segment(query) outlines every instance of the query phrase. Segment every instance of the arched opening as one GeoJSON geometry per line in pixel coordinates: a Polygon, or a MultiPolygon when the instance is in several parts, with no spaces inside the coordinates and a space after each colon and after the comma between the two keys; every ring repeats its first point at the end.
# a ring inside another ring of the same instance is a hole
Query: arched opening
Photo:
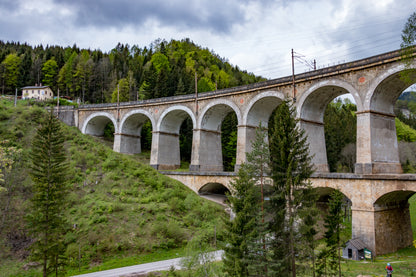
{"type": "Polygon", "coordinates": [[[203,113],[200,124],[200,128],[197,133],[199,146],[198,152],[193,161],[193,169],[201,171],[234,171],[234,167],[236,159],[237,126],[239,123],[240,117],[237,113],[238,109],[231,103],[223,103],[214,103],[206,109],[203,113]]]}
{"type": "Polygon", "coordinates": [[[137,154],[141,153],[145,150],[143,157],[150,157],[150,150],[152,135],[152,125],[150,120],[148,116],[142,113],[138,112],[132,112],[126,119],[122,121],[119,134],[117,134],[120,144],[119,148],[121,153],[137,154]],[[144,150],[143,146],[146,147],[144,150]]]}
{"type": "Polygon", "coordinates": [[[223,184],[217,183],[207,183],[199,189],[198,193],[200,196],[215,202],[222,204],[226,204],[227,199],[227,195],[231,194],[230,193],[229,189],[225,186],[223,184]]]}
{"type": "Polygon", "coordinates": [[[273,119],[276,109],[282,102],[282,96],[277,93],[266,93],[263,95],[259,95],[259,98],[254,101],[251,105],[247,113],[246,118],[246,122],[245,126],[240,127],[243,131],[245,140],[243,145],[245,145],[243,163],[245,160],[245,153],[249,153],[253,150],[252,147],[252,143],[256,136],[256,129],[261,125],[262,127],[267,129],[274,124],[273,119]]]}
{"type": "Polygon", "coordinates": [[[351,94],[356,91],[347,84],[340,81],[332,81],[333,85],[315,86],[300,99],[300,122],[308,137],[311,155],[313,155],[312,162],[317,172],[353,172],[355,162],[356,120],[355,113],[356,109],[354,97],[357,93],[351,94]]]}
{"type": "MultiPolygon", "coordinates": [[[[330,201],[331,195],[336,189],[328,187],[319,187],[315,189],[318,197],[317,202],[317,207],[320,211],[320,218],[317,225],[319,230],[318,237],[321,238],[323,237],[325,231],[324,222],[325,218],[328,214],[329,203],[330,201]]],[[[352,216],[351,209],[352,203],[350,199],[343,193],[342,207],[342,211],[344,219],[344,224],[343,222],[344,227],[342,231],[342,236],[345,241],[351,238],[351,230],[352,216]]]]}
{"type": "Polygon", "coordinates": [[[114,139],[114,135],[115,129],[114,122],[108,116],[104,115],[98,115],[93,117],[87,122],[83,131],[83,133],[101,138],[104,144],[108,145],[109,147],[113,147],[114,139]]]}
{"type": "Polygon", "coordinates": [[[416,100],[416,85],[411,85],[403,91],[396,101],[394,106],[395,124],[398,143],[399,160],[403,170],[403,173],[416,173],[416,100]]]}
{"type": "MultiPolygon", "coordinates": [[[[382,254],[394,252],[402,248],[412,245],[413,237],[411,214],[410,211],[415,209],[414,205],[415,198],[411,196],[415,195],[415,191],[403,190],[399,190],[397,191],[393,191],[383,195],[376,200],[373,205],[374,207],[374,215],[375,237],[377,249],[376,250],[378,254],[382,254]]],[[[415,224],[413,221],[413,227],[415,224]]]]}
{"type": "Polygon", "coordinates": [[[402,78],[402,74],[406,74],[409,80],[416,80],[416,72],[414,69],[410,70],[406,70],[402,64],[396,64],[382,72],[376,79],[369,83],[369,94],[365,99],[363,106],[363,112],[357,115],[359,117],[357,131],[357,158],[356,173],[363,173],[371,174],[382,173],[403,173],[399,155],[399,142],[398,135],[404,130],[402,122],[397,119],[394,110],[394,106],[397,100],[404,90],[409,87],[409,83],[402,78]]]}
{"type": "Polygon", "coordinates": [[[157,169],[170,170],[181,168],[189,168],[191,150],[188,149],[192,147],[194,121],[189,110],[183,107],[172,107],[161,116],[161,120],[159,124],[159,130],[155,132],[157,139],[157,143],[151,151],[157,152],[157,169]]]}

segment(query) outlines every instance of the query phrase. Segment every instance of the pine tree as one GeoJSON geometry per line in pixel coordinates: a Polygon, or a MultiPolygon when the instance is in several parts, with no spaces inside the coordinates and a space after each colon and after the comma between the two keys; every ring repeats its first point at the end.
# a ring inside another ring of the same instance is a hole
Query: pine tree
{"type": "Polygon", "coordinates": [[[266,220],[264,195],[266,194],[266,180],[270,175],[270,166],[269,168],[270,161],[269,148],[267,135],[268,135],[267,129],[263,127],[260,122],[260,124],[256,130],[256,134],[254,139],[251,144],[251,152],[246,153],[247,160],[246,167],[252,178],[256,181],[257,187],[260,191],[260,213],[258,217],[260,221],[257,226],[257,232],[256,230],[257,237],[250,242],[250,246],[252,255],[251,259],[252,261],[249,267],[250,272],[255,274],[255,276],[267,276],[268,272],[268,263],[269,259],[268,244],[268,235],[269,231],[267,227],[268,221],[266,220]]]}
{"type": "Polygon", "coordinates": [[[256,229],[259,219],[259,206],[258,199],[259,201],[258,189],[255,184],[255,180],[248,173],[244,163],[238,171],[238,177],[234,179],[231,183],[233,195],[229,197],[230,205],[232,212],[236,215],[233,219],[225,221],[225,236],[227,239],[225,249],[224,248],[225,253],[223,261],[224,265],[224,271],[228,273],[231,276],[249,276],[249,266],[251,256],[249,244],[253,239],[257,238],[256,229]]]}
{"type": "Polygon", "coordinates": [[[66,197],[68,190],[66,176],[67,168],[66,156],[64,146],[65,137],[61,129],[61,124],[51,111],[48,116],[38,129],[32,143],[31,156],[32,165],[30,174],[33,182],[33,196],[31,200],[31,211],[28,217],[28,222],[31,233],[35,240],[32,246],[32,256],[34,260],[42,261],[43,269],[43,276],[48,276],[53,270],[57,276],[60,258],[65,250],[63,239],[65,231],[65,223],[64,213],[66,205],[66,197]]]}
{"type": "Polygon", "coordinates": [[[342,205],[343,195],[339,190],[335,190],[330,194],[329,204],[329,208],[328,213],[325,219],[325,226],[326,230],[325,235],[326,248],[327,248],[326,254],[326,258],[328,265],[328,269],[332,274],[341,276],[340,251],[342,224],[343,226],[343,212],[342,205]]]}
{"type": "Polygon", "coordinates": [[[313,172],[312,166],[305,134],[299,127],[295,118],[295,108],[286,100],[279,105],[275,114],[274,123],[272,127],[270,139],[271,173],[273,181],[273,189],[270,206],[272,215],[271,225],[271,229],[273,236],[273,241],[271,246],[273,253],[273,263],[272,268],[275,276],[296,276],[296,256],[299,250],[297,247],[300,240],[300,231],[297,225],[308,213],[315,200],[311,185],[308,180],[313,172]]]}

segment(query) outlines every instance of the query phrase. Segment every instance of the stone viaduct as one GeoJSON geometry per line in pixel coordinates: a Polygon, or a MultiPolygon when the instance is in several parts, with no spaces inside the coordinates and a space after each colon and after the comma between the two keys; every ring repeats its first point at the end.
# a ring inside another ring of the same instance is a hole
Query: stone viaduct
{"type": "MultiPolygon", "coordinates": [[[[234,113],[238,119],[236,169],[244,162],[246,154],[250,150],[256,127],[260,124],[267,127],[269,118],[274,109],[285,99],[293,99],[301,126],[306,132],[316,172],[312,179],[313,184],[321,194],[321,199],[326,199],[332,189],[339,189],[352,203],[352,237],[361,239],[377,254],[388,253],[411,244],[412,238],[408,200],[416,191],[416,175],[402,174],[399,156],[393,109],[395,101],[407,86],[400,78],[400,73],[406,69],[400,58],[400,51],[394,51],[352,62],[295,75],[295,87],[292,82],[292,76],[280,78],[254,84],[192,95],[187,95],[133,102],[109,104],[82,105],[73,110],[60,108],[59,117],[67,123],[78,127],[82,133],[97,136],[102,136],[108,122],[114,125],[114,151],[132,154],[141,152],[140,137],[143,124],[149,120],[153,126],[150,165],[159,170],[177,169],[180,165],[179,131],[182,123],[187,117],[192,120],[193,130],[191,164],[188,173],[164,173],[183,182],[197,193],[203,188],[218,189],[219,185],[225,188],[229,187],[229,180],[235,174],[223,172],[221,144],[221,123],[228,113],[234,113]],[[323,117],[325,108],[330,101],[343,94],[351,94],[357,106],[357,132],[356,151],[357,157],[354,174],[343,174],[329,173],[326,154],[323,117]]],[[[416,68],[416,62],[411,67],[416,68]]]]}

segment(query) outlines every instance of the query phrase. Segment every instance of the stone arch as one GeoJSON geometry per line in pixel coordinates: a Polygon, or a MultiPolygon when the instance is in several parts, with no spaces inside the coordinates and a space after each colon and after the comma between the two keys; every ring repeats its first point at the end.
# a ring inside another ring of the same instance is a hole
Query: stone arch
{"type": "MultiPolygon", "coordinates": [[[[222,99],[214,99],[207,104],[201,111],[200,115],[197,122],[197,128],[194,129],[193,144],[191,163],[190,170],[193,171],[218,171],[224,171],[223,162],[221,136],[221,125],[224,119],[230,112],[235,112],[237,119],[237,125],[241,125],[241,112],[237,105],[230,100],[222,99]]],[[[237,133],[237,140],[239,136],[237,133]]]]}
{"type": "Polygon", "coordinates": [[[195,130],[196,120],[194,114],[188,107],[181,105],[175,105],[163,111],[157,123],[156,128],[153,132],[152,144],[151,163],[152,166],[158,169],[176,169],[180,167],[181,160],[180,157],[180,145],[179,134],[181,125],[186,118],[190,117],[192,121],[193,127],[195,130]]]}
{"type": "Polygon", "coordinates": [[[413,237],[408,200],[415,192],[411,190],[395,190],[384,194],[377,198],[373,205],[374,210],[375,244],[377,246],[376,253],[383,254],[397,251],[399,249],[412,245],[413,237]]]}
{"type": "Polygon", "coordinates": [[[226,193],[230,193],[230,191],[227,186],[221,183],[215,182],[210,182],[201,186],[198,191],[198,194],[215,194],[226,195],[226,193]]]}
{"type": "Polygon", "coordinates": [[[341,95],[346,94],[351,94],[355,101],[357,106],[357,110],[362,110],[362,104],[361,99],[357,90],[350,84],[344,81],[337,79],[333,79],[322,81],[317,83],[312,86],[301,95],[297,103],[297,114],[301,119],[318,122],[323,122],[323,118],[325,109],[328,104],[335,98],[341,95]]]}
{"type": "Polygon", "coordinates": [[[181,105],[176,105],[171,107],[170,107],[163,111],[160,117],[156,127],[156,131],[168,132],[173,133],[179,133],[180,126],[184,119],[188,116],[192,119],[194,130],[196,123],[196,119],[194,113],[188,107],[181,105]]]}
{"type": "MultiPolygon", "coordinates": [[[[364,108],[361,112],[357,113],[357,162],[355,168],[356,173],[372,174],[385,173],[402,173],[402,168],[400,162],[395,122],[394,105],[398,97],[408,85],[400,78],[400,73],[406,70],[405,65],[399,62],[398,63],[388,66],[383,70],[378,72],[378,76],[369,82],[364,101],[364,108]]],[[[416,77],[415,63],[413,63],[411,73],[416,77]]]]}
{"type": "Polygon", "coordinates": [[[83,126],[81,130],[82,134],[87,134],[95,136],[102,136],[104,133],[104,129],[106,125],[110,122],[112,122],[114,126],[115,132],[118,132],[118,127],[117,122],[113,115],[109,113],[105,112],[98,112],[92,114],[88,116],[84,122],[83,126]]]}
{"type": "Polygon", "coordinates": [[[337,190],[341,192],[344,196],[345,200],[352,204],[351,199],[351,195],[348,194],[350,193],[346,191],[341,188],[325,187],[316,187],[314,188],[318,196],[318,202],[328,202],[330,195],[333,191],[337,190]]]}
{"type": "Polygon", "coordinates": [[[352,216],[351,209],[353,204],[351,200],[351,195],[347,192],[341,187],[314,187],[318,197],[316,202],[316,206],[320,212],[320,217],[319,215],[317,223],[318,227],[317,230],[319,230],[318,237],[323,237],[325,228],[324,225],[324,220],[328,213],[330,196],[332,192],[336,190],[342,193],[343,197],[343,203],[342,207],[344,211],[344,215],[348,220],[352,220],[352,216]]]}
{"type": "Polygon", "coordinates": [[[205,183],[198,191],[198,194],[202,197],[220,204],[225,205],[227,201],[227,194],[230,194],[230,190],[224,185],[220,183],[216,182],[205,183]]]}
{"type": "Polygon", "coordinates": [[[258,126],[261,121],[263,127],[267,127],[269,118],[274,109],[285,99],[284,94],[280,92],[272,91],[266,91],[259,94],[252,98],[250,102],[248,103],[243,115],[242,124],[249,126],[258,126]]]}
{"type": "Polygon", "coordinates": [[[136,109],[131,111],[130,111],[124,115],[121,121],[120,126],[120,133],[133,134],[137,134],[137,129],[141,127],[141,126],[146,120],[150,120],[153,130],[155,127],[155,120],[153,116],[147,111],[142,109],[136,109]]]}
{"type": "Polygon", "coordinates": [[[357,107],[361,107],[361,101],[358,92],[353,86],[346,82],[338,79],[332,79],[319,82],[317,84],[313,85],[301,95],[297,104],[297,115],[300,119],[300,126],[305,130],[310,148],[310,152],[312,156],[312,162],[317,172],[329,172],[326,150],[324,126],[324,113],[327,106],[332,100],[338,96],[349,93],[354,97],[357,107]]]}
{"type": "Polygon", "coordinates": [[[148,111],[140,109],[137,109],[130,111],[124,115],[120,123],[119,132],[116,132],[115,135],[114,150],[118,152],[125,153],[133,154],[137,153],[141,153],[141,131],[144,123],[148,120],[150,120],[153,130],[155,126],[153,117],[148,111]]]}
{"type": "Polygon", "coordinates": [[[237,115],[238,124],[241,124],[242,120],[241,116],[241,112],[237,105],[233,102],[225,99],[216,99],[209,102],[209,104],[201,111],[201,115],[198,120],[198,125],[197,123],[198,128],[213,131],[220,131],[221,123],[224,118],[228,113],[233,111],[237,115]]]}
{"type": "MultiPolygon", "coordinates": [[[[397,99],[400,95],[409,85],[404,82],[400,77],[400,73],[406,70],[404,63],[396,63],[386,70],[377,76],[371,83],[365,98],[363,106],[364,110],[368,110],[391,114],[394,114],[393,110],[394,104],[397,99]]],[[[416,76],[416,61],[411,66],[415,78],[416,76]]]]}

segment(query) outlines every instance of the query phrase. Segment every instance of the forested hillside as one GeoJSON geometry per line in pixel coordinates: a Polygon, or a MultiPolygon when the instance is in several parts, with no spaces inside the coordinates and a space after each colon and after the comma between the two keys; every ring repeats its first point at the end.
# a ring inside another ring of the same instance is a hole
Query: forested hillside
{"type": "Polygon", "coordinates": [[[141,47],[137,45],[130,46],[119,43],[116,47],[107,53],[97,49],[80,49],[76,45],[72,47],[52,46],[33,46],[17,43],[0,41],[0,81],[2,94],[14,94],[16,88],[20,89],[25,86],[40,84],[51,86],[56,95],[58,87],[61,94],[88,103],[116,102],[116,98],[111,96],[119,84],[120,92],[120,101],[131,101],[139,99],[146,99],[193,93],[195,92],[195,73],[197,77],[198,92],[203,92],[257,82],[265,79],[253,75],[234,66],[208,49],[200,47],[188,39],[179,41],[175,40],[170,41],[158,40],[148,46],[141,47]]]}
{"type": "MultiPolygon", "coordinates": [[[[162,257],[165,250],[183,248],[190,241],[195,241],[200,245],[212,245],[215,233],[221,239],[223,208],[199,196],[178,182],[162,175],[152,168],[137,161],[137,157],[115,153],[96,138],[81,134],[78,129],[61,124],[64,130],[66,151],[70,165],[67,173],[70,190],[68,197],[68,206],[65,218],[67,223],[66,228],[65,243],[68,247],[65,254],[66,262],[71,269],[87,268],[112,258],[158,252],[162,257]]],[[[47,112],[43,107],[29,106],[29,101],[19,101],[17,107],[13,108],[13,102],[0,100],[0,158],[9,158],[15,162],[10,167],[0,162],[0,173],[4,173],[4,182],[0,181],[0,222],[0,276],[7,276],[21,272],[19,276],[39,276],[30,271],[23,270],[22,266],[28,263],[29,247],[34,239],[28,231],[26,218],[33,187],[29,174],[31,145],[35,130],[44,119],[47,112]]],[[[133,263],[141,262],[137,258],[133,263]]]]}

